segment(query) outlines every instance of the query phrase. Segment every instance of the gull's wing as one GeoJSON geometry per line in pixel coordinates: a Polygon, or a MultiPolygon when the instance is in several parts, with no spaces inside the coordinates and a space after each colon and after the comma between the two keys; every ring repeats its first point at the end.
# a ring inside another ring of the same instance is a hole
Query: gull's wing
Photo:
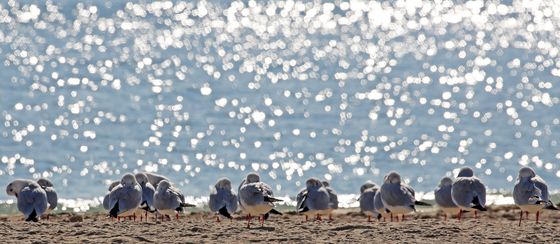
{"type": "Polygon", "coordinates": [[[51,209],[51,210],[56,208],[58,203],[58,198],[57,193],[53,187],[45,187],[44,189],[46,193],[49,206],[48,208],[51,209]]]}
{"type": "Polygon", "coordinates": [[[391,206],[409,206],[414,205],[415,200],[414,197],[409,189],[399,184],[386,184],[388,183],[382,185],[381,190],[381,195],[382,201],[386,203],[391,206]]]}
{"type": "Polygon", "coordinates": [[[435,199],[436,204],[441,207],[447,208],[448,207],[457,207],[457,206],[453,201],[451,195],[451,185],[446,185],[448,186],[443,186],[438,188],[434,191],[435,199]]]}
{"type": "Polygon", "coordinates": [[[223,197],[224,197],[223,194],[219,194],[219,191],[215,188],[213,188],[209,196],[209,200],[208,204],[211,211],[214,212],[218,211],[219,210],[225,206],[224,200],[223,197]]]}
{"type": "Polygon", "coordinates": [[[149,209],[153,208],[153,197],[155,192],[155,188],[151,185],[152,184],[148,182],[143,186],[142,187],[142,203],[145,201],[149,209]]]}
{"type": "Polygon", "coordinates": [[[532,180],[535,186],[535,187],[539,189],[541,194],[541,199],[546,202],[550,201],[549,196],[548,187],[546,183],[543,179],[538,176],[535,176],[532,180]]]}
{"type": "Polygon", "coordinates": [[[479,203],[482,207],[485,207],[486,203],[486,189],[483,183],[479,180],[475,178],[475,180],[473,183],[473,190],[475,194],[475,195],[478,199],[479,203]]]}
{"type": "Polygon", "coordinates": [[[360,210],[363,212],[367,211],[376,212],[375,210],[374,203],[374,198],[376,193],[377,192],[372,189],[374,188],[367,188],[369,189],[365,189],[361,195],[359,200],[360,206],[360,210]]]}

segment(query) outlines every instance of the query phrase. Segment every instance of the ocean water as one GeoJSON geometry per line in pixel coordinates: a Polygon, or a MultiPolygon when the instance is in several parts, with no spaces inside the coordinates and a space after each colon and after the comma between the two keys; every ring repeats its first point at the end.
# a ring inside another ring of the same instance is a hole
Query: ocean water
{"type": "MultiPolygon", "coordinates": [[[[15,1],[0,2],[0,186],[16,178],[51,177],[66,207],[86,210],[98,203],[109,183],[127,172],[148,171],[166,175],[194,201],[202,202],[218,177],[229,177],[236,185],[249,171],[256,171],[274,188],[276,196],[293,197],[309,177],[326,178],[351,206],[361,184],[368,179],[380,184],[387,171],[396,170],[419,192],[432,192],[441,177],[454,175],[461,166],[472,166],[498,200],[511,190],[519,168],[524,165],[532,166],[557,191],[559,182],[560,94],[560,28],[560,10],[553,1],[353,1],[155,1],[15,1]]],[[[11,203],[15,199],[0,193],[0,203],[11,203]]]]}

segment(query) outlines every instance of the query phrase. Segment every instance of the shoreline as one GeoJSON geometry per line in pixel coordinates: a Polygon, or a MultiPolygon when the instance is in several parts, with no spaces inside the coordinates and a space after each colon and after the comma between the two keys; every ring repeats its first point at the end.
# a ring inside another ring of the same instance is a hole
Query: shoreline
{"type": "Polygon", "coordinates": [[[535,223],[533,214],[518,227],[519,209],[514,206],[499,206],[489,207],[489,211],[478,214],[479,219],[474,219],[469,213],[461,222],[455,218],[444,221],[440,211],[428,208],[419,209],[417,213],[408,216],[404,222],[377,221],[367,222],[367,218],[356,209],[341,209],[335,212],[334,221],[318,221],[312,220],[305,222],[303,216],[288,211],[281,216],[273,216],[261,227],[256,219],[253,219],[251,228],[247,228],[245,219],[238,214],[233,220],[224,220],[217,224],[214,213],[202,212],[183,215],[179,220],[161,221],[152,218],[148,221],[112,221],[103,213],[63,213],[52,215],[49,220],[43,219],[37,223],[23,222],[21,216],[0,216],[0,232],[5,233],[0,239],[7,243],[22,243],[41,242],[48,243],[103,242],[146,243],[157,242],[206,243],[227,242],[301,242],[305,243],[376,242],[400,243],[404,242],[421,243],[432,243],[436,241],[444,243],[462,243],[481,242],[485,243],[524,242],[560,242],[560,236],[555,235],[560,231],[560,211],[544,211],[539,224],[535,223]]]}

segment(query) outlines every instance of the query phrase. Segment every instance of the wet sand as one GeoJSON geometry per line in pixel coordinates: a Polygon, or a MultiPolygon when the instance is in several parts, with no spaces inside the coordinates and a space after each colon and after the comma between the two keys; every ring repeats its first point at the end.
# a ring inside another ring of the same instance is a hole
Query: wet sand
{"type": "Polygon", "coordinates": [[[246,225],[246,221],[240,217],[233,220],[224,220],[219,223],[216,222],[215,215],[207,213],[194,213],[183,216],[178,220],[173,219],[164,221],[151,219],[143,222],[129,220],[117,222],[100,213],[74,214],[62,213],[36,223],[23,222],[21,216],[8,216],[0,217],[0,240],[4,243],[134,243],[142,242],[157,243],[237,243],[241,242],[338,243],[342,242],[375,243],[385,242],[392,243],[509,243],[513,242],[548,243],[560,243],[560,223],[560,212],[545,211],[541,216],[540,223],[536,225],[533,214],[518,228],[519,212],[515,207],[492,208],[489,212],[479,214],[477,219],[473,219],[471,214],[466,214],[466,218],[459,222],[456,218],[444,222],[442,214],[431,209],[425,209],[406,218],[404,222],[377,221],[367,222],[367,218],[353,209],[340,210],[335,216],[335,221],[312,221],[304,222],[304,217],[289,212],[281,216],[273,216],[261,227],[256,218],[249,229],[246,225]]]}

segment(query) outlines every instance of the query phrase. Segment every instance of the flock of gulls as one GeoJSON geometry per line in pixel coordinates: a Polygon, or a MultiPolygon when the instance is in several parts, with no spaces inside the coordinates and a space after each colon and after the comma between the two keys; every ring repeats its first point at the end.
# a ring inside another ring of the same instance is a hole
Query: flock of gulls
{"type": "MultiPolygon", "coordinates": [[[[136,219],[137,216],[148,221],[148,213],[153,213],[158,218],[171,220],[172,216],[179,219],[179,214],[184,212],[184,208],[197,206],[185,202],[185,196],[166,177],[151,173],[126,173],[121,180],[111,183],[103,201],[103,207],[107,210],[110,217],[119,220],[123,218],[136,219]]],[[[237,194],[232,191],[232,182],[227,178],[219,179],[210,193],[208,205],[211,211],[217,214],[215,219],[219,222],[221,216],[231,219],[233,214],[239,210],[247,218],[247,227],[250,227],[252,217],[257,217],[261,227],[271,214],[282,214],[274,208],[276,203],[283,200],[274,197],[272,189],[269,185],[261,181],[258,173],[249,173],[239,185],[237,194]]],[[[416,211],[416,206],[430,206],[430,204],[416,200],[414,189],[402,182],[399,173],[392,171],[385,176],[383,184],[379,186],[369,181],[360,187],[361,194],[359,198],[360,208],[370,222],[372,217],[385,220],[388,218],[403,221],[406,215],[416,211]]],[[[486,211],[486,187],[475,175],[471,168],[465,167],[460,169],[456,178],[443,177],[435,191],[435,202],[445,214],[445,219],[450,215],[456,214],[458,219],[466,212],[474,212],[475,219],[478,211],[486,211]]],[[[7,185],[6,193],[16,197],[18,210],[24,214],[25,220],[37,222],[43,216],[48,219],[49,211],[57,207],[57,195],[53,185],[49,180],[41,178],[37,181],[17,179],[7,185]]],[[[538,222],[540,212],[544,209],[558,210],[555,204],[550,201],[548,188],[543,179],[538,176],[532,168],[522,167],[519,172],[513,191],[514,202],[521,209],[519,226],[524,214],[534,213],[538,222]]],[[[336,191],[330,187],[329,183],[315,178],[311,178],[306,181],[306,187],[297,194],[296,212],[305,216],[306,221],[311,217],[321,221],[323,216],[328,216],[332,221],[332,212],[339,207],[336,191]]]]}

